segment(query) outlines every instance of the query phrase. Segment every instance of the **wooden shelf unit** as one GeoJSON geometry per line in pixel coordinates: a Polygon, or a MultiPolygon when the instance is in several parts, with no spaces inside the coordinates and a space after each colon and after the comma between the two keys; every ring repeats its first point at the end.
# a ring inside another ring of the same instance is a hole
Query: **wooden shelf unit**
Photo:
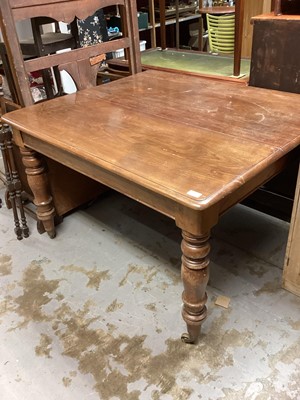
{"type": "MultiPolygon", "coordinates": [[[[143,28],[138,30],[141,32],[149,30],[150,32],[150,39],[151,37],[150,46],[152,48],[157,48],[157,29],[160,28],[164,29],[164,26],[176,25],[176,18],[166,18],[160,15],[159,18],[159,23],[157,20],[157,16],[155,13],[155,9],[154,0],[148,0],[149,19],[149,23],[147,28],[143,28]]],[[[183,22],[190,21],[202,18],[201,14],[198,13],[196,8],[195,12],[187,12],[186,15],[179,16],[178,21],[179,24],[183,22]]],[[[164,44],[167,41],[162,36],[166,36],[163,32],[161,35],[161,42],[162,47],[165,47],[164,44]]],[[[139,1],[137,0],[138,11],[139,9],[139,1]]],[[[203,0],[199,0],[200,4],[203,0]]],[[[159,3],[164,3],[163,1],[159,3]]]]}

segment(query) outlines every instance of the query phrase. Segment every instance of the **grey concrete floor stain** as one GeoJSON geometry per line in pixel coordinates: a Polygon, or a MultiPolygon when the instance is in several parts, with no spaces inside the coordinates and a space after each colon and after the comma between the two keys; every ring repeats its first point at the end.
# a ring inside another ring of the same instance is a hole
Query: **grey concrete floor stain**
{"type": "Polygon", "coordinates": [[[148,284],[153,280],[157,273],[157,267],[153,266],[154,267],[146,267],[133,264],[129,264],[128,269],[125,276],[124,277],[119,283],[119,287],[124,286],[128,281],[130,275],[133,274],[142,274],[145,280],[148,284]]]}
{"type": "Polygon", "coordinates": [[[0,276],[3,276],[11,274],[12,270],[12,260],[11,256],[4,254],[0,254],[0,276]]]}
{"type": "Polygon", "coordinates": [[[71,385],[72,381],[72,379],[68,377],[63,377],[63,378],[62,380],[65,387],[69,387],[71,385]]]}
{"type": "Polygon", "coordinates": [[[270,377],[270,382],[272,382],[272,385],[270,385],[266,392],[268,394],[273,391],[274,395],[280,396],[281,394],[284,400],[288,389],[290,398],[299,400],[300,396],[300,370],[299,368],[300,362],[297,368],[292,369],[291,366],[295,359],[295,355],[300,353],[300,339],[298,342],[290,346],[285,348],[278,352],[274,355],[269,357],[269,363],[270,367],[273,371],[270,377]],[[276,371],[280,370],[281,368],[286,370],[289,375],[290,383],[288,388],[286,386],[276,382],[276,371]],[[276,393],[275,394],[274,385],[276,389],[276,393]]]}
{"type": "Polygon", "coordinates": [[[78,272],[83,274],[86,275],[89,280],[88,281],[86,286],[90,288],[94,288],[98,290],[100,285],[103,280],[108,280],[110,279],[110,275],[108,270],[101,271],[101,269],[99,272],[98,268],[94,267],[93,270],[88,270],[82,267],[73,265],[68,265],[66,266],[62,266],[61,269],[65,271],[74,272],[78,272]]]}
{"type": "Polygon", "coordinates": [[[236,391],[225,389],[224,391],[228,399],[239,400],[245,397],[249,398],[257,400],[299,400],[300,398],[299,390],[300,374],[299,368],[293,371],[289,367],[295,359],[295,354],[299,354],[300,343],[288,347],[277,353],[274,356],[270,355],[268,360],[269,365],[273,372],[268,377],[268,379],[257,379],[255,382],[247,383],[245,389],[236,391]],[[278,381],[277,376],[279,368],[283,368],[289,376],[289,383],[288,387],[278,381]]]}
{"type": "Polygon", "coordinates": [[[280,282],[277,282],[272,281],[265,283],[260,289],[253,292],[255,296],[259,296],[259,295],[268,293],[270,294],[275,293],[281,290],[281,286],[280,282]]]}
{"type": "Polygon", "coordinates": [[[175,266],[179,265],[181,261],[180,258],[172,257],[170,257],[169,260],[172,265],[175,266]]]}
{"type": "MultiPolygon", "coordinates": [[[[208,343],[201,343],[200,349],[196,346],[187,346],[179,340],[167,340],[167,350],[163,353],[153,357],[150,350],[144,347],[145,336],[138,336],[130,337],[122,334],[115,338],[106,331],[99,329],[91,329],[90,325],[98,318],[88,318],[90,302],[86,302],[83,309],[75,311],[68,305],[64,303],[54,310],[53,314],[42,317],[39,313],[32,313],[24,312],[20,299],[24,300],[25,310],[28,306],[28,296],[32,297],[29,306],[34,303],[40,306],[44,304],[49,300],[45,294],[58,289],[59,281],[45,280],[40,266],[33,264],[24,272],[24,278],[21,283],[27,296],[18,297],[15,301],[18,305],[17,312],[26,318],[27,324],[30,319],[36,321],[47,320],[53,323],[53,333],[60,339],[63,349],[63,355],[76,359],[81,373],[92,374],[95,380],[95,389],[103,400],[110,399],[113,395],[134,400],[139,398],[140,393],[136,391],[128,393],[127,389],[129,384],[143,378],[151,385],[157,385],[161,394],[169,394],[176,398],[179,390],[181,399],[188,399],[192,392],[188,387],[179,389],[176,383],[176,376],[182,369],[185,364],[189,365],[194,375],[204,382],[209,382],[224,365],[232,365],[233,361],[231,353],[223,350],[232,347],[247,345],[253,335],[251,332],[240,332],[236,330],[222,331],[223,324],[227,321],[228,313],[223,314],[213,322],[212,331],[208,338],[208,343]],[[209,366],[214,372],[212,377],[202,375],[200,367],[202,360],[209,360],[209,366]]],[[[42,333],[40,342],[36,349],[36,355],[50,356],[51,337],[42,333]]],[[[68,387],[71,383],[70,379],[64,378],[64,385],[68,387]]]]}
{"type": "Polygon", "coordinates": [[[43,356],[48,358],[52,358],[51,357],[50,353],[51,351],[52,338],[47,335],[42,333],[40,336],[40,343],[35,348],[35,354],[38,356],[43,356]]]}
{"type": "Polygon", "coordinates": [[[300,332],[300,320],[296,321],[291,321],[289,318],[287,322],[288,322],[288,323],[292,328],[293,329],[300,332]]]}
{"type": "Polygon", "coordinates": [[[60,281],[59,279],[51,280],[47,280],[44,275],[40,261],[33,261],[24,271],[22,280],[17,284],[23,288],[23,294],[14,299],[15,306],[12,310],[24,319],[16,326],[13,329],[19,328],[27,326],[29,322],[34,321],[40,322],[49,320],[49,316],[43,312],[43,307],[51,301],[51,297],[49,295],[56,291],[59,286],[60,281]]]}
{"type": "Polygon", "coordinates": [[[147,309],[151,311],[155,312],[157,311],[156,304],[154,303],[148,303],[150,304],[146,304],[145,307],[147,309]]]}
{"type": "Polygon", "coordinates": [[[248,270],[251,275],[254,275],[260,278],[264,276],[267,272],[268,271],[266,267],[267,266],[262,265],[258,265],[257,261],[256,263],[252,262],[247,264],[248,270]]]}
{"type": "Polygon", "coordinates": [[[88,309],[74,313],[68,306],[61,321],[65,328],[57,330],[57,335],[60,339],[64,348],[63,354],[78,360],[80,373],[92,374],[95,380],[95,388],[103,400],[109,399],[114,396],[118,396],[122,399],[139,399],[140,391],[128,392],[128,385],[142,378],[146,379],[149,385],[157,385],[162,393],[172,393],[176,388],[176,371],[180,371],[183,362],[190,357],[182,341],[168,341],[168,350],[164,353],[154,357],[151,356],[151,351],[143,346],[146,336],[136,336],[132,337],[122,334],[115,338],[107,332],[101,329],[96,330],[89,328],[91,321],[86,316],[88,309]]]}
{"type": "MultiPolygon", "coordinates": [[[[173,394],[173,398],[177,400],[187,400],[191,398],[190,396],[194,394],[193,390],[192,390],[188,388],[184,388],[184,389],[177,390],[175,389],[172,394],[173,394]]],[[[152,392],[151,399],[152,400],[160,400],[161,398],[161,393],[159,390],[155,390],[152,392]]],[[[198,394],[197,399],[201,399],[202,397],[203,396],[199,395],[198,394]]]]}
{"type": "Polygon", "coordinates": [[[113,312],[117,310],[122,308],[124,305],[123,303],[119,303],[116,298],[106,309],[106,312],[113,312]]]}
{"type": "MultiPolygon", "coordinates": [[[[167,340],[167,350],[157,356],[152,356],[151,351],[144,346],[145,336],[138,336],[130,337],[122,334],[115,338],[109,332],[101,329],[92,329],[88,327],[98,318],[87,318],[92,301],[87,301],[82,310],[73,311],[71,307],[64,303],[54,310],[53,314],[45,315],[35,311],[28,313],[28,307],[35,303],[41,307],[51,301],[47,294],[54,294],[59,288],[60,280],[47,280],[42,270],[41,263],[34,261],[25,269],[22,280],[17,284],[24,289],[24,294],[15,298],[16,308],[12,308],[27,322],[31,321],[44,321],[53,322],[53,333],[60,339],[63,349],[63,355],[73,358],[78,361],[79,371],[84,374],[92,374],[95,380],[95,390],[99,393],[99,398],[105,400],[118,395],[120,399],[139,400],[141,393],[138,389],[128,392],[128,385],[144,378],[149,386],[154,385],[159,388],[151,391],[151,399],[160,399],[163,394],[171,395],[173,399],[187,400],[196,394],[188,387],[189,377],[186,382],[186,387],[179,387],[176,382],[176,376],[181,372],[185,365],[189,365],[190,372],[204,384],[214,381],[218,375],[218,371],[226,365],[233,365],[233,358],[230,349],[239,346],[249,346],[254,335],[251,331],[238,331],[234,329],[224,331],[223,326],[228,320],[230,311],[225,311],[213,321],[210,334],[202,338],[199,346],[187,346],[178,340],[167,340]],[[207,361],[212,373],[201,374],[201,363],[207,361]]],[[[40,342],[36,348],[36,355],[49,357],[52,339],[47,334],[42,334],[40,342]]],[[[276,362],[290,362],[300,347],[296,347],[279,353],[269,361],[276,366],[276,362]]],[[[268,388],[264,382],[264,392],[255,399],[268,400],[270,393],[274,393],[273,399],[289,399],[283,392],[280,398],[271,383],[268,388]]],[[[230,399],[242,399],[246,391],[235,392],[224,389],[230,399]]],[[[72,383],[71,377],[63,377],[63,383],[66,388],[70,387],[72,383]]],[[[153,272],[143,268],[138,271],[151,277],[153,272]]],[[[56,298],[63,302],[63,296],[58,292],[56,298]]],[[[128,271],[130,273],[137,270],[129,266],[128,271]]],[[[295,382],[295,394],[299,388],[295,382]]],[[[201,399],[201,395],[197,394],[197,398],[201,399]]],[[[24,322],[20,327],[25,327],[24,322]]],[[[276,379],[276,371],[273,378],[276,379]]],[[[295,378],[299,377],[296,372],[295,378]]]]}
{"type": "MultiPolygon", "coordinates": [[[[171,280],[171,284],[176,285],[180,283],[181,283],[181,278],[180,271],[181,265],[176,262],[177,268],[175,269],[174,267],[173,269],[167,268],[164,270],[167,277],[168,276],[171,280]]],[[[167,288],[168,287],[171,285],[167,284],[167,288]]]]}
{"type": "MultiPolygon", "coordinates": [[[[202,359],[210,358],[210,368],[214,370],[214,374],[225,365],[232,365],[232,355],[225,356],[220,350],[232,345],[245,344],[245,332],[231,331],[226,334],[220,334],[222,325],[227,319],[226,313],[214,321],[212,333],[209,337],[209,347],[202,344],[200,349],[196,346],[187,346],[179,340],[166,340],[167,348],[165,352],[155,356],[151,356],[151,350],[144,346],[145,336],[136,335],[132,337],[122,334],[115,337],[110,333],[102,329],[93,329],[89,327],[98,317],[92,318],[88,317],[92,301],[86,301],[83,308],[75,311],[60,297],[61,301],[58,307],[54,309],[52,313],[43,313],[43,306],[52,301],[48,294],[54,294],[59,288],[60,280],[47,280],[43,272],[41,263],[34,261],[26,268],[18,285],[23,288],[23,294],[15,298],[11,309],[23,319],[17,328],[25,328],[29,322],[45,322],[52,323],[52,333],[60,340],[63,351],[63,355],[78,360],[78,370],[84,374],[92,374],[95,380],[95,389],[103,400],[109,399],[113,396],[134,400],[139,398],[140,391],[128,392],[128,385],[142,379],[146,380],[148,385],[154,385],[159,388],[160,393],[175,396],[180,392],[180,398],[185,399],[189,398],[191,391],[188,387],[178,388],[176,381],[176,376],[182,369],[185,364],[189,364],[196,376],[205,380],[210,379],[202,376],[199,368],[202,359]]],[[[35,348],[36,355],[50,358],[52,339],[49,333],[41,333],[40,341],[35,348]]],[[[152,279],[154,275],[146,269],[140,270],[147,278],[152,279]]],[[[71,385],[71,378],[65,378],[63,382],[66,387],[71,385]]],[[[134,271],[130,266],[129,271],[134,271]]]]}

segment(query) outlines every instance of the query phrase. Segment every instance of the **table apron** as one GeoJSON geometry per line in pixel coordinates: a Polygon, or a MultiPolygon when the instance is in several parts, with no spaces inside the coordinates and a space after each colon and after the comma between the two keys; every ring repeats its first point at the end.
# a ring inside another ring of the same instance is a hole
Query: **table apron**
{"type": "Polygon", "coordinates": [[[296,148],[282,157],[276,160],[272,163],[268,165],[262,170],[251,178],[230,195],[225,196],[220,207],[220,215],[224,213],[233,206],[238,203],[242,201],[250,195],[255,191],[261,186],[270,180],[284,170],[290,163],[299,158],[299,150],[300,149],[296,148]]]}
{"type": "Polygon", "coordinates": [[[288,153],[281,158],[275,161],[239,187],[234,189],[231,193],[225,195],[215,202],[202,209],[194,209],[183,204],[169,197],[165,196],[117,174],[67,151],[22,132],[23,145],[28,147],[40,153],[109,187],[163,214],[175,220],[177,226],[181,229],[195,235],[201,235],[210,231],[212,227],[218,223],[219,217],[231,207],[241,201],[252,193],[260,186],[282,171],[291,160],[295,158],[294,152],[288,153]]]}
{"type": "MultiPolygon", "coordinates": [[[[59,148],[52,144],[47,143],[26,133],[21,132],[22,141],[22,145],[31,149],[89,177],[151,208],[175,220],[177,226],[181,229],[195,235],[200,235],[208,232],[212,226],[217,225],[219,212],[216,206],[212,206],[206,209],[201,210],[192,208],[185,205],[180,202],[149,189],[135,182],[125,178],[94,163],[79,156],[59,148]]],[[[18,130],[14,130],[14,133],[18,134],[18,130]]]]}

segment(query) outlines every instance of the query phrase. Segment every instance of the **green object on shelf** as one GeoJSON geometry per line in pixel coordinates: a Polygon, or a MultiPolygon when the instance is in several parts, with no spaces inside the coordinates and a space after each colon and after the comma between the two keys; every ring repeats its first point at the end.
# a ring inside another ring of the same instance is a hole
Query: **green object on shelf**
{"type": "Polygon", "coordinates": [[[141,29],[147,29],[148,27],[148,13],[146,12],[138,12],[138,28],[141,29]]]}

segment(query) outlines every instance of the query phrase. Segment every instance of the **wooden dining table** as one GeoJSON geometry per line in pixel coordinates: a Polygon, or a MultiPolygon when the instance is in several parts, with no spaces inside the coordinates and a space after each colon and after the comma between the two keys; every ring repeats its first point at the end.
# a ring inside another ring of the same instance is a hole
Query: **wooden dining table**
{"type": "Polygon", "coordinates": [[[55,237],[54,218],[55,214],[42,155],[47,156],[108,186],[172,218],[182,232],[182,257],[183,305],[182,316],[187,325],[187,333],[183,334],[182,340],[188,343],[196,343],[199,336],[200,327],[206,316],[206,288],[209,278],[210,233],[222,214],[281,171],[299,155],[300,133],[300,95],[257,88],[234,83],[153,70],[149,70],[107,84],[84,90],[5,114],[2,119],[12,127],[14,140],[20,147],[29,183],[34,194],[37,213],[50,237],[55,237]]]}

